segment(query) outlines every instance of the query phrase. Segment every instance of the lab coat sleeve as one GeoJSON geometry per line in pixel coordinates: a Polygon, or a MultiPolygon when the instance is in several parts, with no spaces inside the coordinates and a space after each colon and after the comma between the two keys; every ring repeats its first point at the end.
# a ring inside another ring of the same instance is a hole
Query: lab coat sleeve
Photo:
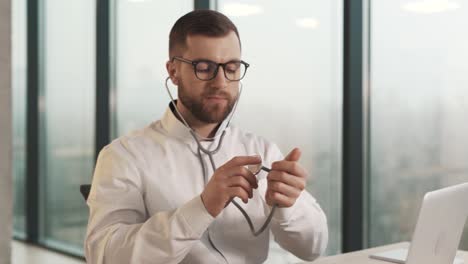
{"type": "Polygon", "coordinates": [[[195,197],[175,210],[159,212],[149,217],[144,203],[142,182],[133,156],[129,154],[121,144],[113,143],[101,151],[97,163],[93,179],[91,191],[87,202],[90,210],[90,214],[85,242],[85,252],[87,263],[97,264],[160,263],[179,263],[189,252],[194,243],[199,239],[214,219],[206,210],[200,196],[195,197]]]}
{"type": "MultiPolygon", "coordinates": [[[[271,228],[275,241],[283,248],[298,257],[304,260],[311,261],[319,257],[325,251],[328,241],[328,232],[327,219],[325,214],[316,200],[310,193],[304,190],[300,195],[293,206],[288,208],[277,208],[272,219],[271,228]]],[[[283,159],[283,156],[276,145],[273,144],[269,149],[267,154],[272,162],[283,159]]]]}

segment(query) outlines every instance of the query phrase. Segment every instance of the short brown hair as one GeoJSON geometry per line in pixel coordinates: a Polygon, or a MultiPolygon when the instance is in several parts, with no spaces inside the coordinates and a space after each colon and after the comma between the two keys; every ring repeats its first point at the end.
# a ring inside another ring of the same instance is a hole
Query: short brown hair
{"type": "Polygon", "coordinates": [[[227,35],[232,31],[236,34],[240,44],[240,37],[237,28],[231,20],[223,14],[219,12],[211,10],[195,10],[188,13],[178,19],[175,23],[170,32],[169,39],[169,54],[170,58],[176,55],[175,53],[186,47],[186,40],[189,35],[200,35],[214,37],[222,37],[227,35]]]}

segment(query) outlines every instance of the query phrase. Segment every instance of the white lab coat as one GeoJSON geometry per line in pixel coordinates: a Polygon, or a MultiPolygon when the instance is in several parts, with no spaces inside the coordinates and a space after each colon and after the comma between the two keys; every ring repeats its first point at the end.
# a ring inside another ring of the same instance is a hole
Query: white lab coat
{"type": "MultiPolygon", "coordinates": [[[[90,214],[85,242],[85,252],[88,263],[124,264],[133,263],[226,263],[225,257],[229,263],[260,263],[266,260],[269,247],[270,231],[280,246],[305,260],[313,260],[323,253],[328,241],[328,232],[326,216],[316,201],[307,191],[303,191],[293,207],[287,208],[278,208],[268,229],[257,237],[253,236],[244,217],[234,205],[230,203],[215,219],[208,213],[199,196],[204,188],[203,172],[197,154],[197,146],[187,129],[174,115],[169,107],[162,119],[153,123],[141,130],[115,140],[100,152],[93,179],[91,191],[87,202],[90,210],[90,214]],[[214,247],[209,242],[210,237],[214,247]]],[[[226,128],[226,133],[220,150],[214,157],[216,165],[220,166],[235,156],[260,154],[265,166],[283,158],[277,146],[260,137],[246,133],[233,126],[226,127],[225,121],[218,130],[218,134],[226,128]]],[[[253,198],[245,205],[240,199],[235,198],[251,217],[256,229],[261,227],[271,209],[265,202],[266,180],[266,173],[261,171],[258,189],[254,190],[253,198]]],[[[213,141],[202,141],[205,147],[216,147],[220,137],[213,141]]],[[[203,154],[208,170],[208,178],[213,173],[207,156],[203,154]]]]}

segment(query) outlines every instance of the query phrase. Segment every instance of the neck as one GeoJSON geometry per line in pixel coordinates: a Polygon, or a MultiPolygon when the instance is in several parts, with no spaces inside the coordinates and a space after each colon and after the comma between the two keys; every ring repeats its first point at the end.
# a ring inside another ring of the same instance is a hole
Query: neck
{"type": "Polygon", "coordinates": [[[214,137],[220,124],[221,123],[206,123],[202,122],[197,119],[188,120],[187,115],[183,114],[187,122],[194,131],[199,135],[205,138],[210,138],[214,137]]]}
{"type": "MultiPolygon", "coordinates": [[[[213,137],[216,133],[218,126],[219,128],[220,123],[208,123],[201,121],[194,116],[183,104],[178,101],[177,100],[176,106],[180,113],[191,128],[199,135],[205,138],[209,138],[213,137]]],[[[177,112],[175,114],[177,118],[181,121],[182,121],[180,116],[179,116],[177,112]]]]}

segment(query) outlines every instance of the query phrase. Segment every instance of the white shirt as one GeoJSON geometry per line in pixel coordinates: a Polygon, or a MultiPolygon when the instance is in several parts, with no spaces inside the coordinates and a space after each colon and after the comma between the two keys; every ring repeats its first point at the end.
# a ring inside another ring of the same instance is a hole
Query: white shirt
{"type": "MultiPolygon", "coordinates": [[[[326,216],[316,201],[307,191],[303,191],[294,205],[289,208],[277,208],[269,228],[257,237],[253,236],[244,217],[234,205],[230,204],[215,218],[209,214],[200,198],[205,182],[200,161],[197,155],[197,145],[185,126],[176,118],[169,107],[162,119],[151,124],[145,128],[115,140],[100,152],[96,166],[90,194],[87,201],[90,213],[85,243],[85,252],[88,263],[124,264],[133,263],[226,263],[225,258],[228,263],[261,263],[267,259],[270,237],[270,231],[280,246],[305,260],[313,260],[323,253],[328,241],[328,232],[326,216]]],[[[215,166],[220,166],[235,156],[260,154],[265,166],[270,167],[272,162],[283,159],[278,147],[262,138],[242,131],[235,127],[227,125],[226,121],[221,124],[214,141],[202,141],[202,146],[215,149],[220,140],[219,133],[227,130],[219,152],[214,155],[215,166]]],[[[254,190],[253,197],[245,205],[239,198],[234,199],[248,212],[257,230],[263,223],[272,208],[265,203],[265,194],[267,186],[266,173],[262,171],[259,175],[259,188],[254,190]]],[[[207,154],[203,154],[209,178],[213,173],[207,154]]]]}

